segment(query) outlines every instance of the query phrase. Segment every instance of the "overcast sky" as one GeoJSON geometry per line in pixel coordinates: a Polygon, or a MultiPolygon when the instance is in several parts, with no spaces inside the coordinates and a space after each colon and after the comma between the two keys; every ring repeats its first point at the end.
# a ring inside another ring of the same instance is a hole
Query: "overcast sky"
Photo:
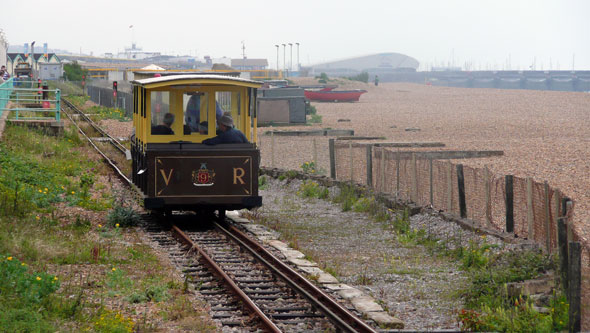
{"type": "MultiPolygon", "coordinates": [[[[206,1],[190,0],[117,0],[90,1],[86,0],[2,1],[0,26],[12,46],[36,41],[37,51],[46,41],[50,47],[88,54],[100,55],[106,52],[116,53],[130,46],[132,39],[145,51],[158,51],[166,54],[239,58],[242,54],[242,41],[245,42],[247,58],[267,58],[272,67],[276,67],[276,44],[300,42],[300,62],[305,65],[382,52],[398,52],[416,58],[424,70],[433,65],[448,65],[463,66],[467,63],[474,69],[528,69],[534,62],[536,69],[576,69],[590,69],[590,0],[371,0],[305,0],[283,1],[231,0],[206,1]]],[[[293,45],[293,64],[297,63],[297,47],[293,45]]],[[[283,67],[283,47],[280,45],[279,58],[283,67]]],[[[287,44],[286,59],[290,63],[290,48],[287,44]]]]}

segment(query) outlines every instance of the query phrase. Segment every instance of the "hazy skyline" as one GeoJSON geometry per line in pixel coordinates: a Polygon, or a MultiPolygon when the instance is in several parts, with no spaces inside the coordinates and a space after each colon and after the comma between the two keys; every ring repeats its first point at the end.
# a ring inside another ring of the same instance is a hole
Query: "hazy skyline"
{"type": "MultiPolygon", "coordinates": [[[[37,51],[46,42],[50,47],[88,54],[100,55],[106,52],[116,53],[131,45],[132,40],[145,51],[160,52],[164,54],[240,58],[242,54],[242,40],[245,44],[247,58],[267,58],[271,67],[276,68],[276,44],[300,43],[300,63],[306,65],[382,52],[397,52],[416,58],[424,70],[434,65],[470,66],[474,69],[527,69],[535,63],[536,69],[572,69],[590,69],[590,1],[580,0],[551,1],[547,0],[509,0],[382,1],[346,2],[331,0],[317,1],[303,0],[292,2],[244,1],[203,2],[186,0],[156,1],[86,1],[55,0],[50,2],[33,0],[24,2],[11,1],[2,5],[3,17],[1,25],[11,46],[36,41],[37,51]]],[[[293,65],[297,63],[296,46],[293,45],[293,65]]],[[[281,69],[283,65],[283,49],[281,45],[279,55],[281,69]]],[[[291,58],[289,44],[286,50],[287,66],[291,58]]]]}

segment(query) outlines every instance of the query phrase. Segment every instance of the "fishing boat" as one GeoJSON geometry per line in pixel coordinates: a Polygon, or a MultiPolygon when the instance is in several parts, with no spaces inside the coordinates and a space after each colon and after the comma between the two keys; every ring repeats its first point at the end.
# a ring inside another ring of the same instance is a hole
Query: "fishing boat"
{"type": "Polygon", "coordinates": [[[304,90],[305,97],[312,101],[333,102],[353,102],[358,101],[361,95],[367,92],[366,90],[354,89],[356,90],[333,90],[333,87],[326,87],[320,90],[304,90]]]}

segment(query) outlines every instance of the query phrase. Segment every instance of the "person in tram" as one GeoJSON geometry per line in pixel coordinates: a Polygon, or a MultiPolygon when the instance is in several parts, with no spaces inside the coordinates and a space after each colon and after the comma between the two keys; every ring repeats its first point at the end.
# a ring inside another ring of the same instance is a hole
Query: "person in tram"
{"type": "Polygon", "coordinates": [[[174,114],[170,113],[166,113],[164,116],[163,120],[163,124],[152,127],[152,135],[172,135],[175,133],[174,132],[171,127],[175,119],[175,118],[174,114]]]}
{"type": "Polygon", "coordinates": [[[211,145],[233,143],[247,143],[249,142],[244,134],[233,126],[233,119],[230,113],[226,112],[220,117],[218,125],[221,132],[215,137],[204,140],[202,143],[207,145],[211,145]]]}

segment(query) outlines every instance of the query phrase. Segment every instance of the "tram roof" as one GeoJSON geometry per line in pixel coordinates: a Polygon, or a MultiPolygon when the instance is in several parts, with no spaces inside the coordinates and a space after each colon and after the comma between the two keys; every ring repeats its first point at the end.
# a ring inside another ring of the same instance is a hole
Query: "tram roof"
{"type": "Polygon", "coordinates": [[[263,83],[258,81],[223,75],[207,74],[203,75],[197,74],[186,74],[182,75],[171,75],[135,80],[130,83],[150,88],[157,86],[159,87],[178,84],[227,84],[254,87],[260,87],[263,83]]]}

